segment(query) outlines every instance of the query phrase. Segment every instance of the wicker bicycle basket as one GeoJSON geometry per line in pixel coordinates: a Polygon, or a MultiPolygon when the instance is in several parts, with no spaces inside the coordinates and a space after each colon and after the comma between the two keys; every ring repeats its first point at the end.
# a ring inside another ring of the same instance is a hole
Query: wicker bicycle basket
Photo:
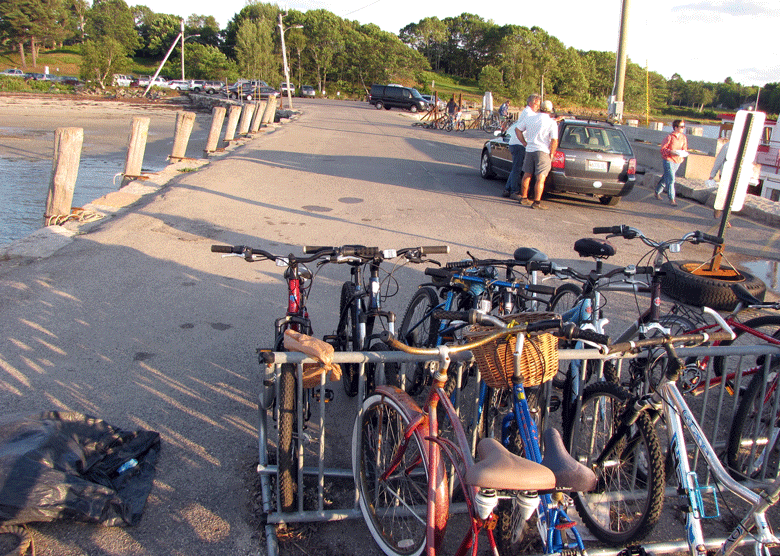
{"type": "MultiPolygon", "coordinates": [[[[515,357],[516,335],[509,335],[472,349],[482,378],[488,386],[495,388],[510,388],[515,370],[515,357]]],[[[558,338],[548,333],[526,337],[520,364],[524,387],[537,386],[553,378],[558,370],[558,338]]],[[[553,313],[536,312],[509,315],[501,319],[511,325],[512,321],[522,324],[560,317],[553,313]]],[[[492,327],[474,325],[466,333],[469,342],[497,331],[492,327]]]]}

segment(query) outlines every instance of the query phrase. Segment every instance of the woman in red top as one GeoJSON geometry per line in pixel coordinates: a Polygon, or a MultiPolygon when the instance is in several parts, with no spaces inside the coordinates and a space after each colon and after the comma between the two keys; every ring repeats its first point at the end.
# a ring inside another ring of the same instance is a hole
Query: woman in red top
{"type": "Polygon", "coordinates": [[[663,161],[664,174],[657,184],[655,192],[655,197],[660,200],[662,192],[666,189],[672,205],[676,205],[675,196],[675,176],[678,169],[684,158],[687,154],[688,147],[685,132],[685,122],[681,120],[675,120],[673,123],[673,132],[669,134],[661,145],[661,154],[663,161]]]}

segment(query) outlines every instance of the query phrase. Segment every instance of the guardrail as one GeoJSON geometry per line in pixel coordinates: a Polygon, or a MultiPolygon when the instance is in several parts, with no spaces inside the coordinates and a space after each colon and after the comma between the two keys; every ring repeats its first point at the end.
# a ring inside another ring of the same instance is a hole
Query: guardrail
{"type": "MultiPolygon", "coordinates": [[[[267,396],[262,387],[259,402],[258,444],[263,506],[267,521],[265,530],[269,556],[278,555],[276,525],[306,522],[321,522],[357,518],[362,518],[355,488],[353,496],[347,496],[344,507],[325,507],[326,479],[352,481],[353,473],[351,467],[326,466],[326,458],[333,461],[344,461],[344,454],[326,454],[327,439],[326,430],[326,375],[322,375],[315,407],[309,408],[318,415],[307,426],[302,414],[304,394],[302,383],[303,364],[315,362],[301,353],[275,352],[274,356],[273,373],[265,376],[275,376],[273,396],[267,396]],[[270,463],[272,454],[276,452],[276,443],[269,433],[269,416],[272,416],[273,399],[279,399],[280,366],[287,363],[296,364],[298,373],[296,431],[299,438],[316,447],[305,456],[304,442],[298,442],[299,450],[297,511],[280,513],[278,483],[272,488],[271,479],[278,471],[277,465],[270,463]],[[316,508],[305,502],[304,477],[316,477],[316,508]],[[315,458],[317,465],[304,466],[315,458]]],[[[686,395],[688,402],[716,451],[722,451],[739,399],[739,395],[729,395],[725,380],[716,386],[705,389],[701,396],[686,395]]],[[[376,372],[382,374],[385,362],[425,362],[431,359],[392,351],[382,352],[336,352],[334,363],[358,363],[360,372],[359,393],[353,400],[354,411],[341,412],[336,421],[351,430],[365,392],[365,364],[378,363],[376,372]]],[[[756,346],[682,348],[677,350],[682,359],[709,356],[711,360],[704,378],[707,385],[714,375],[711,362],[713,357],[721,355],[737,356],[767,354],[780,358],[780,346],[756,346]]],[[[655,554],[670,553],[687,550],[685,539],[672,541],[655,539],[643,547],[655,554]]],[[[559,350],[559,360],[616,359],[612,356],[603,356],[595,349],[559,350]]],[[[697,470],[702,481],[709,485],[709,474],[695,453],[691,468],[697,470]]],[[[588,548],[588,554],[601,556],[618,555],[622,549],[588,548]]],[[[469,415],[470,408],[476,405],[476,396],[472,399],[457,400],[463,409],[460,415],[469,415]]],[[[735,392],[739,393],[747,381],[738,375],[731,383],[735,392]]],[[[713,547],[726,540],[710,538],[713,547]]],[[[667,496],[676,496],[676,488],[669,488],[667,496]]],[[[470,353],[466,352],[457,359],[470,358],[470,353]]],[[[635,358],[629,355],[617,360],[635,358]]],[[[774,395],[780,401],[780,390],[774,395]]],[[[341,384],[335,384],[333,388],[341,389],[341,384]]],[[[470,380],[479,381],[478,374],[470,380]]],[[[351,453],[345,459],[351,462],[351,453]]],[[[774,408],[780,403],[776,399],[774,408]]]]}

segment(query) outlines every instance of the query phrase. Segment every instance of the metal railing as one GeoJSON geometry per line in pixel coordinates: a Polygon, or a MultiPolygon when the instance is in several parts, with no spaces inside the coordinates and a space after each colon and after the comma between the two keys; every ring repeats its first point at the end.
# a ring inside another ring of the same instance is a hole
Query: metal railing
{"type": "MultiPolygon", "coordinates": [[[[359,509],[357,488],[345,507],[325,509],[326,479],[352,480],[353,474],[351,467],[326,466],[327,453],[326,416],[326,374],[321,375],[320,395],[315,396],[316,418],[307,421],[302,415],[304,394],[302,383],[303,364],[315,362],[300,353],[278,352],[273,354],[274,360],[273,370],[276,400],[279,399],[279,375],[282,364],[291,363],[298,367],[296,428],[298,443],[297,511],[291,512],[280,512],[278,484],[272,489],[271,478],[279,472],[277,465],[269,463],[274,452],[278,461],[277,443],[269,436],[269,417],[273,417],[272,404],[264,404],[265,393],[260,393],[258,436],[259,460],[258,470],[261,479],[263,511],[267,518],[265,531],[269,556],[278,555],[276,525],[305,522],[322,522],[363,517],[359,509]],[[306,509],[304,491],[304,477],[316,477],[316,507],[306,509]],[[305,444],[316,445],[316,450],[308,450],[308,459],[304,454],[307,450],[305,444]],[[318,463],[307,467],[303,464],[314,460],[318,463]]],[[[725,381],[721,381],[719,385],[705,389],[703,395],[696,397],[685,395],[688,402],[716,451],[722,451],[726,444],[728,431],[739,401],[739,395],[729,395],[725,381]]],[[[341,426],[351,430],[365,393],[365,366],[368,362],[377,364],[376,372],[381,374],[385,363],[394,362],[420,363],[431,359],[393,351],[380,352],[337,352],[334,357],[334,363],[358,363],[360,376],[358,395],[350,401],[355,411],[345,411],[349,406],[339,405],[341,412],[337,419],[341,426]]],[[[721,355],[737,356],[767,354],[780,358],[780,347],[758,346],[681,348],[677,350],[681,358],[710,356],[705,378],[707,385],[714,375],[711,362],[713,357],[721,355]]],[[[568,349],[559,351],[559,360],[615,359],[614,356],[604,356],[594,349],[568,349]]],[[[643,546],[655,554],[676,552],[688,548],[684,541],[658,541],[643,546]]],[[[588,549],[589,554],[604,556],[620,553],[621,549],[588,549]]],[[[464,406],[461,415],[468,415],[469,407],[476,407],[476,395],[473,399],[458,400],[464,406]]],[[[731,383],[734,392],[739,393],[746,380],[738,375],[731,383]]],[[[709,473],[702,472],[697,452],[692,465],[709,484],[709,473]]],[[[713,545],[722,544],[723,540],[711,538],[713,545]]],[[[333,388],[341,389],[341,384],[334,384],[333,388]]],[[[629,359],[634,356],[625,356],[617,359],[629,359]]],[[[676,494],[675,488],[669,494],[676,494]]]]}

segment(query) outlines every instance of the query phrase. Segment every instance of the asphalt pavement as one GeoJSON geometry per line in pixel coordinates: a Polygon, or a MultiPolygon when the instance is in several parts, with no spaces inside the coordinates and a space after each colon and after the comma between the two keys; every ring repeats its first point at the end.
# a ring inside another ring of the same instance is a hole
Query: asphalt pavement
{"type": "MultiPolygon", "coordinates": [[[[371,244],[385,248],[449,244],[455,261],[470,252],[478,256],[506,256],[520,246],[536,246],[561,261],[589,267],[573,254],[572,243],[598,225],[632,224],[650,234],[669,236],[695,229],[716,230],[711,209],[684,199],[677,208],[654,203],[651,190],[639,188],[615,208],[568,196],[551,200],[549,211],[533,211],[499,196],[504,183],[478,178],[479,151],[487,135],[476,130],[456,135],[413,127],[407,113],[373,110],[364,103],[296,100],[303,113],[293,121],[238,144],[203,166],[173,166],[166,184],[137,184],[125,194],[93,205],[107,217],[92,223],[45,231],[0,255],[0,402],[6,414],[63,409],[87,413],[127,430],[142,428],[161,432],[162,446],[155,482],[141,524],[131,528],[107,528],[64,521],[31,526],[38,555],[250,555],[266,553],[256,495],[258,365],[254,349],[272,344],[272,320],[284,313],[287,300],[279,269],[269,263],[248,264],[238,258],[223,258],[209,251],[212,244],[246,244],[280,253],[300,252],[303,245],[371,244]]],[[[777,260],[779,230],[736,216],[728,232],[730,261],[777,260]]],[[[322,525],[307,553],[373,554],[376,550],[362,523],[322,525]]],[[[332,332],[340,284],[348,276],[346,267],[328,266],[318,274],[309,305],[318,336],[332,332]]],[[[386,283],[399,290],[388,302],[388,308],[402,314],[415,285],[424,281],[421,267],[396,268],[386,283]]],[[[346,425],[333,433],[335,465],[348,465],[349,411],[344,410],[346,425]]],[[[620,240],[615,264],[637,263],[647,248],[620,240]]],[[[706,249],[690,251],[689,258],[706,256],[706,249]]]]}

